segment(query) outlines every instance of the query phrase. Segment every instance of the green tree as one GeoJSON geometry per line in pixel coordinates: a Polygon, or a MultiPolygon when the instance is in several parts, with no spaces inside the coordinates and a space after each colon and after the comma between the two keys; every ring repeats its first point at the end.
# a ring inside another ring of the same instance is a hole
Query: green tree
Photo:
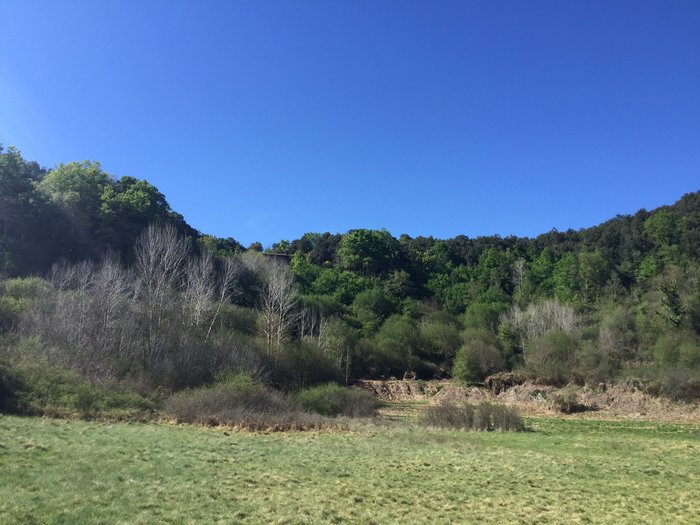
{"type": "Polygon", "coordinates": [[[462,339],[460,335],[461,326],[457,318],[449,315],[445,312],[441,312],[442,315],[433,315],[421,321],[419,327],[422,348],[421,352],[421,356],[435,363],[445,365],[449,369],[448,363],[451,363],[462,343],[462,339]]]}
{"type": "Polygon", "coordinates": [[[104,218],[104,225],[100,235],[109,246],[123,254],[129,253],[134,241],[149,224],[156,223],[171,223],[181,235],[196,237],[198,233],[187,224],[182,216],[171,209],[165,197],[157,188],[146,181],[125,176],[113,184],[105,186],[101,198],[101,212],[104,218]]]}
{"type": "Polygon", "coordinates": [[[589,301],[597,299],[602,293],[611,275],[609,263],[599,250],[594,252],[582,252],[578,257],[578,261],[579,269],[578,273],[580,281],[579,286],[584,298],[589,301]]]}
{"type": "Polygon", "coordinates": [[[64,164],[59,164],[56,169],[50,171],[39,185],[39,189],[47,195],[54,201],[66,207],[73,215],[78,216],[92,223],[94,229],[99,220],[102,203],[102,196],[106,190],[112,186],[114,182],[108,174],[102,170],[98,162],[83,161],[64,164]]]}
{"type": "Polygon", "coordinates": [[[408,371],[415,371],[416,365],[415,355],[419,345],[419,333],[414,323],[409,319],[403,316],[397,315],[393,315],[386,320],[381,327],[378,332],[375,339],[378,348],[386,358],[387,362],[394,362],[399,368],[392,368],[391,373],[398,374],[408,371]]]}
{"type": "Polygon", "coordinates": [[[578,339],[562,331],[553,331],[532,340],[525,346],[525,365],[538,379],[551,384],[560,385],[570,380],[576,361],[576,354],[580,344],[578,339]]]}
{"type": "Polygon", "coordinates": [[[299,251],[292,256],[290,265],[291,269],[294,274],[302,292],[303,293],[309,293],[312,289],[312,285],[321,272],[321,268],[311,262],[310,256],[306,253],[299,251]]]}
{"type": "Polygon", "coordinates": [[[483,329],[469,330],[464,337],[464,344],[459,350],[455,359],[453,370],[453,377],[458,380],[466,382],[477,382],[482,381],[489,375],[505,369],[505,361],[501,353],[498,340],[490,331],[483,329]]]}
{"type": "Polygon", "coordinates": [[[353,301],[358,294],[370,286],[370,280],[355,273],[346,270],[342,270],[335,268],[322,268],[310,286],[312,294],[333,296],[337,300],[342,303],[347,305],[353,302],[353,301]]]}
{"type": "Polygon", "coordinates": [[[345,234],[338,249],[338,255],[342,268],[366,275],[385,275],[395,268],[399,260],[400,244],[388,231],[384,230],[355,229],[345,234]]]}
{"type": "Polygon", "coordinates": [[[36,164],[25,161],[18,150],[12,147],[4,151],[0,144],[0,274],[5,273],[10,275],[40,273],[47,271],[53,261],[60,257],[70,258],[74,244],[69,236],[69,223],[66,215],[42,193],[35,188],[44,173],[36,164]]]}
{"type": "Polygon", "coordinates": [[[363,291],[357,294],[352,304],[351,309],[355,318],[361,324],[363,334],[367,336],[375,333],[386,319],[396,311],[398,305],[395,298],[387,294],[380,287],[374,287],[363,291]]]}

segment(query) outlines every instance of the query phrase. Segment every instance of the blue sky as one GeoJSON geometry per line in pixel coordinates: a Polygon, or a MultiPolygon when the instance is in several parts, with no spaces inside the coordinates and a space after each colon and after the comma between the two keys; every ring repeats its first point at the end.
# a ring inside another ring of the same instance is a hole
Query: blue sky
{"type": "Polygon", "coordinates": [[[482,1],[252,1],[144,2],[4,0],[0,5],[0,141],[48,167],[73,160],[98,160],[109,173],[144,178],[156,185],[195,228],[208,233],[267,244],[311,231],[343,232],[356,227],[386,228],[396,235],[535,235],[552,229],[589,227],[616,215],[672,203],[685,193],[700,190],[700,3],[696,1],[482,1]]]}

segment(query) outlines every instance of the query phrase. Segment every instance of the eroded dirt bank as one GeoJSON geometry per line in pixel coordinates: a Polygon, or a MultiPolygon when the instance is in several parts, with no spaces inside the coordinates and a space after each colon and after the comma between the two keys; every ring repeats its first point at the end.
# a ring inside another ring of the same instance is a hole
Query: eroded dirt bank
{"type": "Polygon", "coordinates": [[[678,403],[662,397],[653,396],[634,387],[623,385],[600,385],[595,388],[587,387],[569,387],[562,389],[528,382],[508,387],[496,394],[487,388],[477,387],[463,387],[449,380],[424,381],[416,380],[361,380],[356,385],[370,391],[380,399],[390,402],[425,401],[435,403],[445,400],[456,401],[464,400],[469,402],[492,401],[514,406],[527,415],[563,415],[554,401],[566,391],[575,390],[576,403],[588,409],[570,417],[578,417],[621,420],[628,419],[671,422],[700,423],[700,405],[696,403],[678,403]]]}

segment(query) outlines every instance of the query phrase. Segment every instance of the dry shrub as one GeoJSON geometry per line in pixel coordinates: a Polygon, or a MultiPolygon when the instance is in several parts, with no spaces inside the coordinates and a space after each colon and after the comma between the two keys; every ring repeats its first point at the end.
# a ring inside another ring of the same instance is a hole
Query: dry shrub
{"type": "Polygon", "coordinates": [[[513,431],[523,431],[525,427],[522,419],[516,410],[504,405],[494,404],[483,402],[477,405],[466,403],[457,404],[449,402],[429,406],[422,417],[422,423],[427,426],[452,429],[489,431],[490,430],[513,431]]]}
{"type": "Polygon", "coordinates": [[[563,389],[552,397],[552,404],[555,409],[562,413],[569,414],[587,411],[594,408],[578,401],[577,389],[568,387],[563,389]]]}

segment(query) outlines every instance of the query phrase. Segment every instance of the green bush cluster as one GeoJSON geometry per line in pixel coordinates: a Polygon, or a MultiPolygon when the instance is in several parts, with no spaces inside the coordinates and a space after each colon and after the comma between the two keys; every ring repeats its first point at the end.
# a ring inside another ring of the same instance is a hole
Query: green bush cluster
{"type": "Polygon", "coordinates": [[[145,418],[156,409],[156,402],[133,391],[122,391],[89,384],[76,372],[51,364],[44,360],[26,360],[12,365],[8,362],[0,363],[0,411],[31,415],[72,416],[76,415],[85,418],[145,418]]]}
{"type": "Polygon", "coordinates": [[[297,398],[303,406],[312,411],[327,416],[368,417],[375,415],[377,410],[382,403],[369,392],[355,388],[342,387],[334,383],[330,383],[301,391],[297,394],[297,398]]]}
{"type": "Polygon", "coordinates": [[[300,430],[320,428],[331,426],[331,422],[319,415],[307,412],[300,403],[291,395],[270,389],[244,375],[236,375],[229,380],[209,386],[186,390],[176,393],[165,402],[164,411],[179,423],[191,423],[211,426],[226,425],[253,430],[300,430]]]}

